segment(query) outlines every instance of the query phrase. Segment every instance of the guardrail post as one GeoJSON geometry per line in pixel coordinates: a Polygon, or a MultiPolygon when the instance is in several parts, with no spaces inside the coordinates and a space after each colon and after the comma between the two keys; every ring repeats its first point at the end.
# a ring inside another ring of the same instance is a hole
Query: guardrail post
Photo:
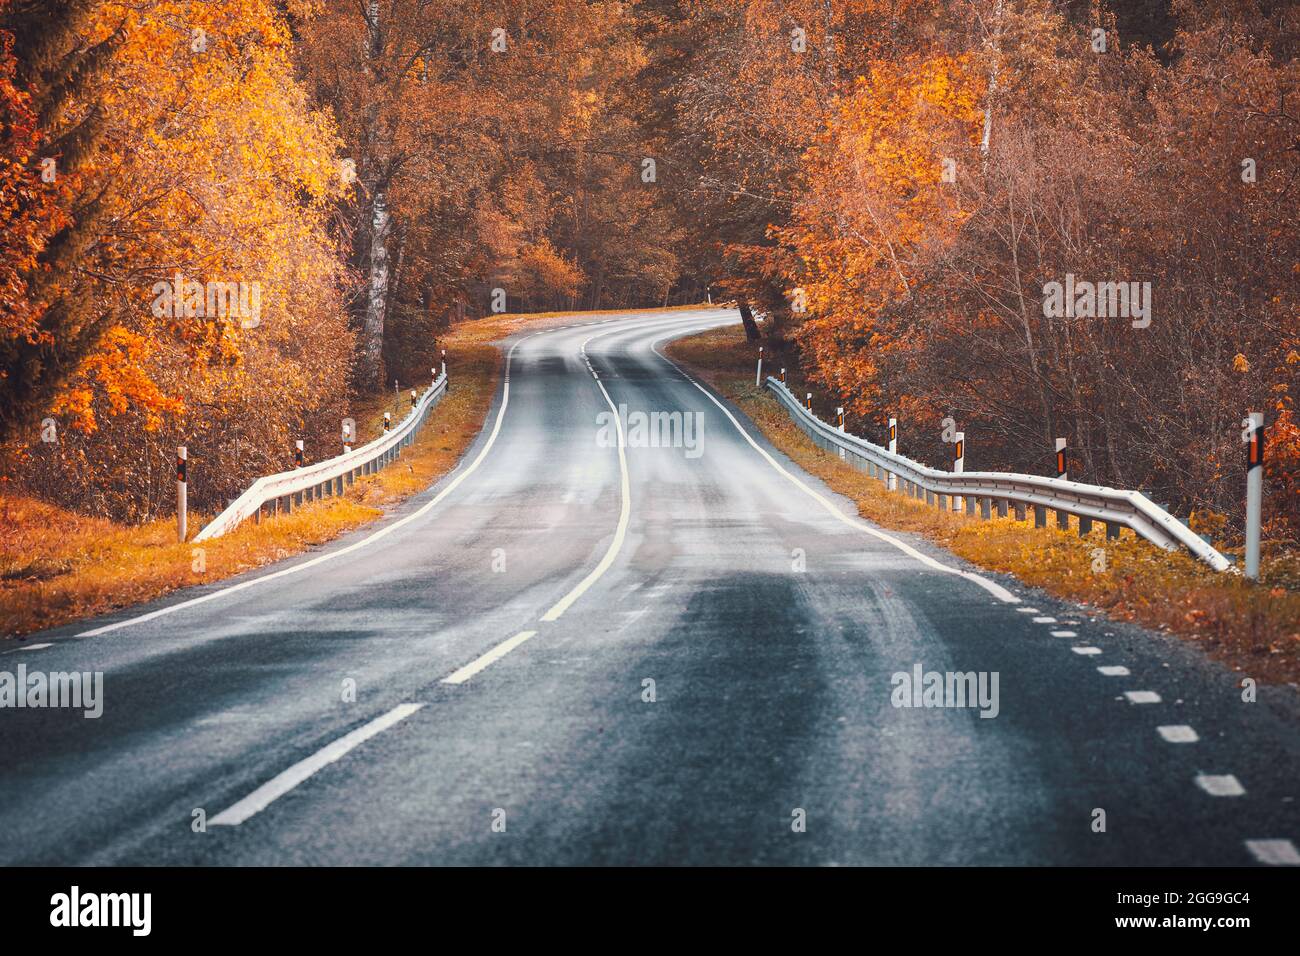
{"type": "Polygon", "coordinates": [[[1078,516],[1078,533],[1080,537],[1086,536],[1092,531],[1093,518],[1085,516],[1078,516]]]}
{"type": "Polygon", "coordinates": [[[996,506],[997,516],[1000,518],[1006,518],[1008,515],[1009,508],[1007,500],[1003,498],[996,499],[996,506]]]}
{"type": "Polygon", "coordinates": [[[982,519],[989,520],[992,515],[992,502],[990,498],[986,497],[982,497],[980,500],[980,514],[982,519]]]}
{"type": "Polygon", "coordinates": [[[177,446],[177,519],[178,541],[183,543],[187,536],[187,446],[177,446]]]}
{"type": "Polygon", "coordinates": [[[1069,513],[1060,509],[1056,509],[1056,519],[1057,527],[1061,530],[1068,530],[1069,524],[1069,513]]]}
{"type": "MultiPolygon", "coordinates": [[[[888,419],[888,449],[891,454],[897,454],[897,420],[895,416],[888,419]]],[[[888,471],[887,488],[891,491],[896,490],[897,484],[897,477],[892,471],[888,471]]]]}
{"type": "Polygon", "coordinates": [[[935,497],[934,492],[929,489],[925,489],[925,500],[927,505],[931,505],[935,504],[935,497]]]}
{"type": "Polygon", "coordinates": [[[1035,527],[1044,529],[1047,525],[1046,507],[1041,505],[1034,505],[1034,519],[1035,527]]]}
{"type": "Polygon", "coordinates": [[[1247,427],[1242,437],[1248,443],[1247,466],[1246,547],[1245,560],[1245,576],[1251,580],[1258,580],[1260,561],[1262,502],[1263,491],[1264,421],[1262,412],[1251,412],[1243,423],[1247,427]]]}
{"type": "Polygon", "coordinates": [[[763,351],[763,346],[760,345],[758,351],[758,358],[756,378],[756,387],[761,387],[762,377],[763,351]]]}
{"type": "Polygon", "coordinates": [[[1108,540],[1113,539],[1119,539],[1120,537],[1122,526],[1116,522],[1106,522],[1106,537],[1108,540]]]}
{"type": "Polygon", "coordinates": [[[1017,501],[1013,503],[1013,508],[1016,521],[1027,521],[1027,508],[1025,503],[1017,501]]]}

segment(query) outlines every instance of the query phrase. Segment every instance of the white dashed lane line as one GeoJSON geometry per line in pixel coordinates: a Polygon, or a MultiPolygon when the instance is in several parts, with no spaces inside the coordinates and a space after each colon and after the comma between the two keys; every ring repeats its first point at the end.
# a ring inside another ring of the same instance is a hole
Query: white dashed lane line
{"type": "Polygon", "coordinates": [[[1138,691],[1125,691],[1124,695],[1132,704],[1156,704],[1161,702],[1161,698],[1159,694],[1152,691],[1140,690],[1138,691]]]}
{"type": "Polygon", "coordinates": [[[1300,866],[1300,853],[1292,841],[1284,839],[1260,839],[1245,841],[1246,847],[1258,862],[1269,865],[1300,866]]]}
{"type": "Polygon", "coordinates": [[[537,634],[536,630],[527,630],[519,633],[494,647],[473,661],[457,670],[442,680],[442,683],[455,685],[464,683],[493,663],[508,654],[514,649],[537,634]]]}
{"type": "Polygon", "coordinates": [[[1229,774],[1219,775],[1198,774],[1195,779],[1197,786],[1210,795],[1218,797],[1234,797],[1244,795],[1246,791],[1234,775],[1229,774]]]}
{"type": "MultiPolygon", "coordinates": [[[[1300,866],[1300,851],[1290,839],[1255,839],[1244,841],[1245,847],[1257,863],[1276,866],[1300,866]]],[[[1236,797],[1245,795],[1245,789],[1233,774],[1198,774],[1194,777],[1197,788],[1214,797],[1236,797]]],[[[1044,615],[1036,608],[1022,606],[1015,609],[1018,613],[1034,615],[1032,623],[1060,626],[1049,633],[1054,637],[1072,639],[1079,637],[1077,630],[1069,629],[1083,623],[1078,620],[1061,620],[1049,615],[1044,615]]],[[[1162,740],[1171,744],[1193,744],[1199,742],[1200,738],[1194,727],[1181,725],[1158,725],[1156,730],[1162,740]]],[[[1123,697],[1133,704],[1158,704],[1163,700],[1155,690],[1124,691],[1123,697]]],[[[1109,677],[1128,677],[1131,673],[1128,667],[1121,665],[1104,665],[1096,668],[1101,675],[1109,677]]],[[[1099,647],[1088,645],[1071,646],[1072,653],[1087,657],[1097,656],[1103,653],[1099,647]]]]}
{"type": "MultiPolygon", "coordinates": [[[[1256,862],[1266,865],[1287,866],[1300,866],[1300,853],[1292,841],[1284,839],[1245,840],[1245,846],[1256,862]]],[[[1217,797],[1234,797],[1246,795],[1245,789],[1233,774],[1199,774],[1194,777],[1197,787],[1207,794],[1217,797]]],[[[1017,607],[1017,613],[1036,615],[1031,622],[1038,624],[1062,626],[1050,631],[1051,636],[1069,639],[1078,638],[1078,632],[1068,628],[1078,626],[1081,622],[1077,620],[1059,620],[1055,617],[1041,614],[1037,608],[1017,607]]],[[[1162,740],[1171,744],[1193,744],[1201,740],[1195,729],[1188,725],[1158,725],[1156,730],[1162,740]]],[[[1155,690],[1124,691],[1123,697],[1133,704],[1158,704],[1163,700],[1155,690]]],[[[1104,665],[1096,668],[1101,675],[1109,677],[1129,677],[1131,672],[1128,667],[1121,665],[1104,665]]],[[[1072,653],[1087,657],[1097,656],[1103,653],[1099,647],[1088,645],[1071,646],[1072,653]]]]}
{"type": "Polygon", "coordinates": [[[425,705],[418,703],[406,703],[395,708],[335,741],[284,771],[210,820],[210,826],[238,826],[326,766],[337,761],[362,743],[403,720],[425,705]]]}

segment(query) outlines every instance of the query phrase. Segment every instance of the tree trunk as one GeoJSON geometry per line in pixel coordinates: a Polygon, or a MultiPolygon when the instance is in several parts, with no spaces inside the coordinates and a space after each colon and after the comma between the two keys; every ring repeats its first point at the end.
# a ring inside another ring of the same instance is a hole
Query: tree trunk
{"type": "Polygon", "coordinates": [[[991,144],[992,122],[994,101],[998,91],[998,67],[997,58],[1000,54],[1000,37],[1002,26],[1003,0],[997,0],[994,13],[993,35],[989,42],[992,59],[986,97],[983,130],[981,141],[981,161],[986,164],[991,144]]]}
{"type": "Polygon", "coordinates": [[[375,197],[371,220],[370,260],[366,304],[362,333],[360,367],[358,371],[358,382],[363,388],[372,390],[382,386],[384,379],[383,357],[382,353],[385,315],[388,295],[389,271],[387,244],[390,222],[384,191],[378,191],[375,197]]]}
{"type": "Polygon", "coordinates": [[[750,307],[747,300],[740,299],[738,306],[748,341],[755,341],[761,338],[760,330],[754,318],[750,307]]]}

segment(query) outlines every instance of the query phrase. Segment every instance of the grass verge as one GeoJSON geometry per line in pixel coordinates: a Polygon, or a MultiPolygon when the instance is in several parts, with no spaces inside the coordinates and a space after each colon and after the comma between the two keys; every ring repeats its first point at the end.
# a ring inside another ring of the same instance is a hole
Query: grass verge
{"type": "Polygon", "coordinates": [[[1126,531],[1121,539],[1108,541],[1100,524],[1089,536],[1080,537],[1076,530],[1039,529],[1011,517],[986,521],[942,511],[900,493],[886,491],[881,483],[810,443],[771,394],[756,387],[754,378],[755,346],[745,342],[739,327],[727,327],[673,341],[665,351],[745,412],[770,441],[796,463],[857,504],[860,515],[882,526],[920,534],[989,571],[1008,573],[1055,596],[1097,609],[1114,618],[1177,634],[1238,671],[1261,682],[1298,684],[1300,675],[1300,557],[1293,554],[1272,554],[1262,567],[1262,584],[1250,584],[1238,576],[1216,573],[1183,552],[1164,552],[1126,531]]]}
{"type": "MultiPolygon", "coordinates": [[[[494,342],[524,328],[543,329],[597,313],[549,313],[505,316],[462,323],[446,337],[450,391],[434,409],[414,443],[397,462],[373,476],[358,479],[345,495],[296,508],[293,513],[258,523],[246,522],[229,534],[200,544],[177,542],[174,517],[135,526],[89,517],[21,495],[0,496],[0,634],[14,637],[148,601],[182,587],[216,581],[289,557],[375,520],[394,504],[424,489],[452,469],[480,431],[499,380],[503,354],[494,342]]],[[[380,433],[384,411],[396,411],[395,422],[404,415],[405,388],[398,396],[379,394],[355,399],[353,413],[362,442],[380,433]]],[[[212,516],[190,514],[191,537],[212,516]]]]}

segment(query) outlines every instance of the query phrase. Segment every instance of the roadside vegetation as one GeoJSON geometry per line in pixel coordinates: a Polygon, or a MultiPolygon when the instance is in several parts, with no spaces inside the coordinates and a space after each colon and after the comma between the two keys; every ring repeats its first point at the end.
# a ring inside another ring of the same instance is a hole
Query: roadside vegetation
{"type": "MultiPolygon", "coordinates": [[[[985,520],[944,511],[884,488],[883,484],[812,444],[770,393],[755,386],[756,348],[731,326],[671,342],[665,351],[743,410],[772,443],[797,464],[855,502],[861,516],[884,527],[920,534],[986,570],[1013,574],[1025,583],[1109,616],[1179,635],[1246,676],[1270,683],[1300,683],[1300,556],[1272,541],[1265,550],[1260,584],[1251,584],[1239,576],[1214,572],[1184,552],[1164,552],[1126,530],[1120,539],[1107,541],[1099,523],[1088,537],[1050,527],[1042,530],[1013,518],[985,520]]],[[[784,366],[792,389],[819,392],[801,376],[793,351],[765,342],[765,376],[784,366]]],[[[849,422],[849,430],[879,443],[882,436],[849,422]]],[[[1220,549],[1240,560],[1240,551],[1231,540],[1220,549]]],[[[832,421],[833,409],[813,405],[820,417],[832,421]]]]}
{"type": "MultiPolygon", "coordinates": [[[[346,494],[302,506],[259,525],[249,521],[227,535],[198,544],[177,542],[175,515],[136,524],[89,516],[25,495],[0,491],[0,634],[16,636],[153,599],[178,588],[220,580],[302,552],[381,517],[393,505],[422,490],[452,469],[480,430],[500,376],[501,352],[493,342],[527,325],[559,324],[568,315],[556,313],[468,321],[454,328],[446,338],[450,391],[432,411],[414,444],[395,463],[375,475],[359,478],[346,494]]],[[[352,403],[351,416],[357,421],[360,442],[372,441],[382,430],[383,412],[396,410],[395,421],[404,416],[410,387],[427,388],[428,381],[406,384],[395,399],[392,393],[369,395],[352,403]]],[[[214,515],[190,512],[191,538],[214,515]]],[[[205,480],[203,469],[191,467],[190,481],[193,486],[205,480]]]]}

